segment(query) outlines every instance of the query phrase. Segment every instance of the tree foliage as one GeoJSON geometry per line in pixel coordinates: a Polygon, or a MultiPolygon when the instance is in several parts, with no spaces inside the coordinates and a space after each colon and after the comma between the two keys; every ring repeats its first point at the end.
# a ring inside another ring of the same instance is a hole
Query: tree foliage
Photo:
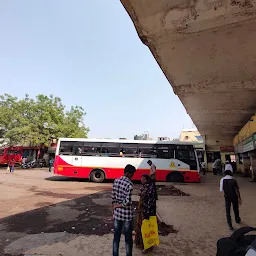
{"type": "Polygon", "coordinates": [[[66,110],[65,106],[62,104],[61,99],[52,95],[48,96],[41,94],[37,95],[35,99],[31,98],[27,94],[23,99],[19,99],[8,94],[0,95],[0,127],[2,138],[6,138],[12,144],[22,144],[39,145],[43,144],[48,145],[51,139],[61,137],[86,138],[89,130],[84,124],[83,118],[86,113],[82,107],[76,106],[72,106],[70,110],[66,110]]]}

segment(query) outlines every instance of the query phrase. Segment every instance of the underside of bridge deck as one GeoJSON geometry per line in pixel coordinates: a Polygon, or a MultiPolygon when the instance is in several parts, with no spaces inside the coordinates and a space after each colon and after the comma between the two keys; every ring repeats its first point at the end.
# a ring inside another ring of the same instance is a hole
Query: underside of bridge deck
{"type": "Polygon", "coordinates": [[[121,0],[121,1],[131,18],[142,42],[147,45],[170,83],[174,91],[178,96],[200,132],[208,138],[208,144],[227,144],[232,145],[232,140],[234,136],[256,111],[256,0],[154,0],[121,0]]]}

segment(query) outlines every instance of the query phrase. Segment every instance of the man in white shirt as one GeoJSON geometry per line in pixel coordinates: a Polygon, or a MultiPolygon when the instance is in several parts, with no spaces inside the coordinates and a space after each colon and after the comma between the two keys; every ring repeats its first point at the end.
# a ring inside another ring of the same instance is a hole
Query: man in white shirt
{"type": "Polygon", "coordinates": [[[151,179],[155,180],[156,179],[155,175],[156,177],[156,167],[152,162],[151,160],[148,160],[147,164],[148,163],[150,167],[150,175],[151,179]]]}
{"type": "Polygon", "coordinates": [[[225,167],[225,171],[229,170],[230,171],[233,173],[233,168],[230,162],[227,160],[226,163],[225,167]]]}

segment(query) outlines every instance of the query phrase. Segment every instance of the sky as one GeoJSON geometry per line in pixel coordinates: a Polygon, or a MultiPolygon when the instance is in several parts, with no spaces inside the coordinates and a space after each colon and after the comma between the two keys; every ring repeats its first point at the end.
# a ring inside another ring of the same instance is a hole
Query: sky
{"type": "Polygon", "coordinates": [[[132,139],[134,135],[149,132],[150,136],[155,139],[159,136],[168,136],[172,138],[177,138],[183,128],[192,128],[193,124],[187,113],[147,47],[140,41],[132,22],[119,0],[73,0],[21,0],[0,0],[0,94],[7,93],[22,98],[27,92],[32,98],[40,93],[48,95],[52,94],[61,98],[64,104],[68,108],[73,105],[78,105],[83,107],[87,113],[84,119],[86,124],[90,129],[89,138],[113,138],[125,137],[132,139]]]}

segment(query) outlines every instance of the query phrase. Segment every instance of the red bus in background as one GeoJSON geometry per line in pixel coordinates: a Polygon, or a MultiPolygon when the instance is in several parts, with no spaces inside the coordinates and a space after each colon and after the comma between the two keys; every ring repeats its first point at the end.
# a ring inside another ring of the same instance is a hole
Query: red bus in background
{"type": "Polygon", "coordinates": [[[15,162],[15,164],[20,164],[22,163],[22,159],[23,157],[32,158],[37,158],[38,154],[39,151],[40,153],[40,148],[38,147],[30,147],[16,146],[12,146],[14,147],[10,147],[0,148],[0,165],[7,165],[9,161],[14,160],[15,162]]]}

